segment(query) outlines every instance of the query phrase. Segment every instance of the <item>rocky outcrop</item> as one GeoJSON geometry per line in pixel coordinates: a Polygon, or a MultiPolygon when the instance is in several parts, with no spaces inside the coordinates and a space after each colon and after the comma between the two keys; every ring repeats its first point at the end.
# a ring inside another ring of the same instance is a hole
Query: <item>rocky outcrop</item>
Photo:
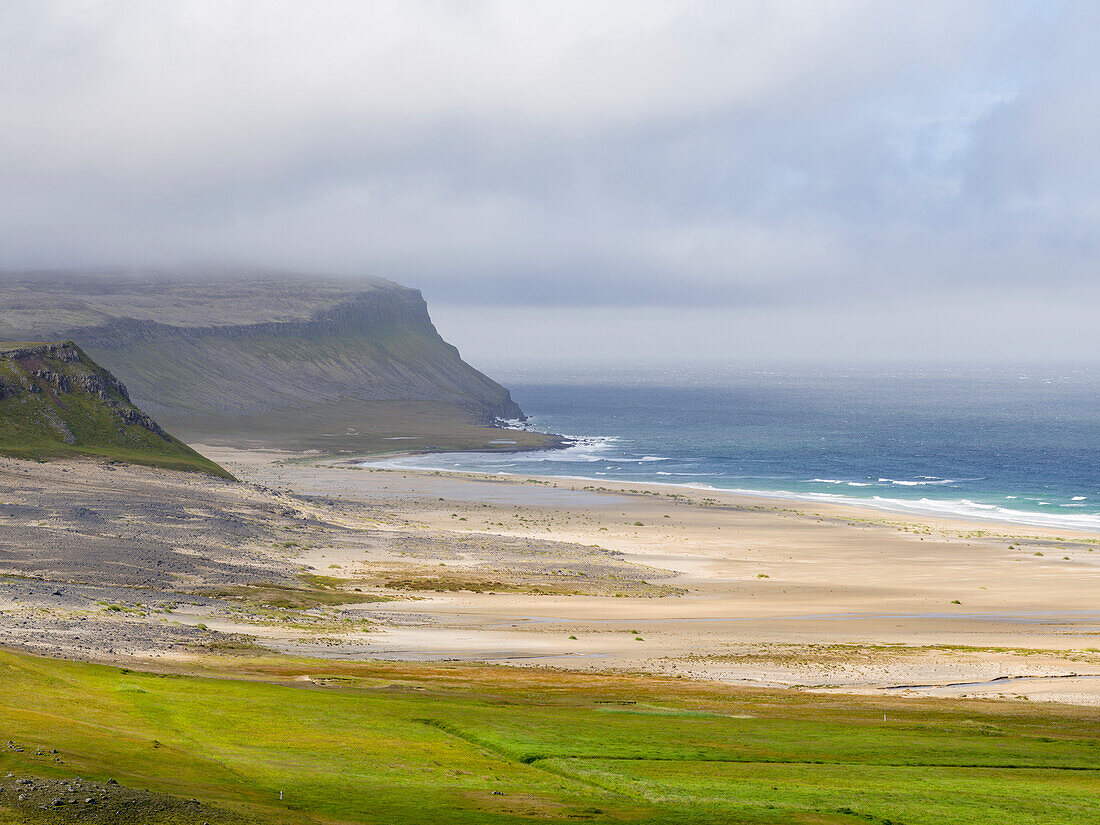
{"type": "Polygon", "coordinates": [[[123,422],[140,426],[164,439],[169,439],[168,435],[150,416],[138,409],[131,407],[123,407],[116,404],[109,404],[123,422]]]}
{"type": "Polygon", "coordinates": [[[81,352],[71,340],[65,342],[0,346],[0,356],[10,360],[24,361],[28,359],[48,359],[55,360],[65,363],[77,363],[81,358],[81,352]]]}
{"type": "Polygon", "coordinates": [[[104,400],[108,399],[113,395],[118,395],[128,401],[130,400],[128,391],[121,381],[108,374],[87,374],[78,376],[74,379],[77,385],[82,391],[104,400]]]}

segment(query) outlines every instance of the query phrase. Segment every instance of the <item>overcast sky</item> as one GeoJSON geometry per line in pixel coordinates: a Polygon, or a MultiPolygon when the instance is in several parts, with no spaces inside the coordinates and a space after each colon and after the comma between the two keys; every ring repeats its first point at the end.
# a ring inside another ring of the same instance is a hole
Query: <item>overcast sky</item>
{"type": "Polygon", "coordinates": [[[0,268],[231,264],[386,277],[423,289],[442,332],[472,358],[760,358],[773,357],[1095,360],[1100,341],[1100,3],[811,0],[800,2],[409,2],[133,2],[9,0],[0,7],[0,268]]]}

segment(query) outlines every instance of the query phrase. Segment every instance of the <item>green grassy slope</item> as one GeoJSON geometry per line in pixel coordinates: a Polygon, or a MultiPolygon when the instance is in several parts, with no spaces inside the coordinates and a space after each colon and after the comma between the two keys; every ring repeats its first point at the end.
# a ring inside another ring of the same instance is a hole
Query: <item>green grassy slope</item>
{"type": "Polygon", "coordinates": [[[212,678],[151,674],[0,653],[0,732],[18,746],[41,745],[46,755],[0,748],[0,770],[43,776],[74,776],[172,793],[270,822],[473,823],[567,822],[666,823],[857,823],[1050,825],[1091,821],[1100,789],[1100,718],[1096,709],[1022,706],[1016,703],[884,700],[743,691],[657,678],[612,677],[487,667],[300,662],[264,658],[210,662],[212,678]]]}
{"type": "Polygon", "coordinates": [[[86,356],[73,342],[34,344],[0,344],[0,454],[33,459],[79,455],[97,457],[180,470],[199,471],[230,478],[227,472],[166,432],[130,402],[125,386],[86,356]]]}

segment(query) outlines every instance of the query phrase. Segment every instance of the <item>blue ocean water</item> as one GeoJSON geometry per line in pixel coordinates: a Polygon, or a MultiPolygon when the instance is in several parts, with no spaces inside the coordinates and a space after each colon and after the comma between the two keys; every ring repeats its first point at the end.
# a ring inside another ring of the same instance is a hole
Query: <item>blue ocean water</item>
{"type": "Polygon", "coordinates": [[[389,464],[444,470],[543,475],[670,484],[848,503],[899,511],[955,515],[1071,529],[1100,530],[1100,371],[1093,369],[1055,371],[1008,369],[755,371],[684,369],[637,372],[563,372],[528,370],[505,377],[514,397],[529,415],[531,429],[561,433],[577,439],[569,449],[519,454],[462,453],[405,457],[389,464]]]}

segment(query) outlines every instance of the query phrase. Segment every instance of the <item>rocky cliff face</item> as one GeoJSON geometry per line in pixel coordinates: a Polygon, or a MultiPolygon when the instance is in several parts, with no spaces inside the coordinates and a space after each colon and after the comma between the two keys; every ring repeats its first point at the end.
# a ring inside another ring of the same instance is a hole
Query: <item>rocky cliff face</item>
{"type": "Polygon", "coordinates": [[[13,397],[23,391],[34,393],[41,392],[44,385],[59,395],[76,391],[94,396],[112,405],[116,404],[115,397],[121,398],[127,405],[130,401],[128,392],[123,384],[106,371],[100,369],[87,360],[72,341],[65,342],[17,346],[0,350],[0,358],[7,362],[9,368],[22,367],[24,372],[15,369],[10,372],[19,379],[19,383],[6,385],[0,380],[0,398],[13,397]],[[67,365],[86,362],[84,370],[78,371],[69,370],[60,372],[47,368],[38,368],[43,364],[49,364],[52,360],[67,365]]]}
{"type": "Polygon", "coordinates": [[[0,337],[35,338],[45,332],[71,338],[125,381],[138,404],[175,426],[188,428],[201,422],[262,415],[294,416],[296,410],[318,410],[318,405],[403,400],[437,403],[452,408],[467,420],[482,423],[524,417],[507,390],[463,361],[456,349],[439,337],[420,292],[384,281],[328,281],[283,277],[224,278],[88,279],[68,283],[51,275],[0,282],[0,337]],[[55,308],[47,314],[34,302],[35,295],[55,308]]]}

